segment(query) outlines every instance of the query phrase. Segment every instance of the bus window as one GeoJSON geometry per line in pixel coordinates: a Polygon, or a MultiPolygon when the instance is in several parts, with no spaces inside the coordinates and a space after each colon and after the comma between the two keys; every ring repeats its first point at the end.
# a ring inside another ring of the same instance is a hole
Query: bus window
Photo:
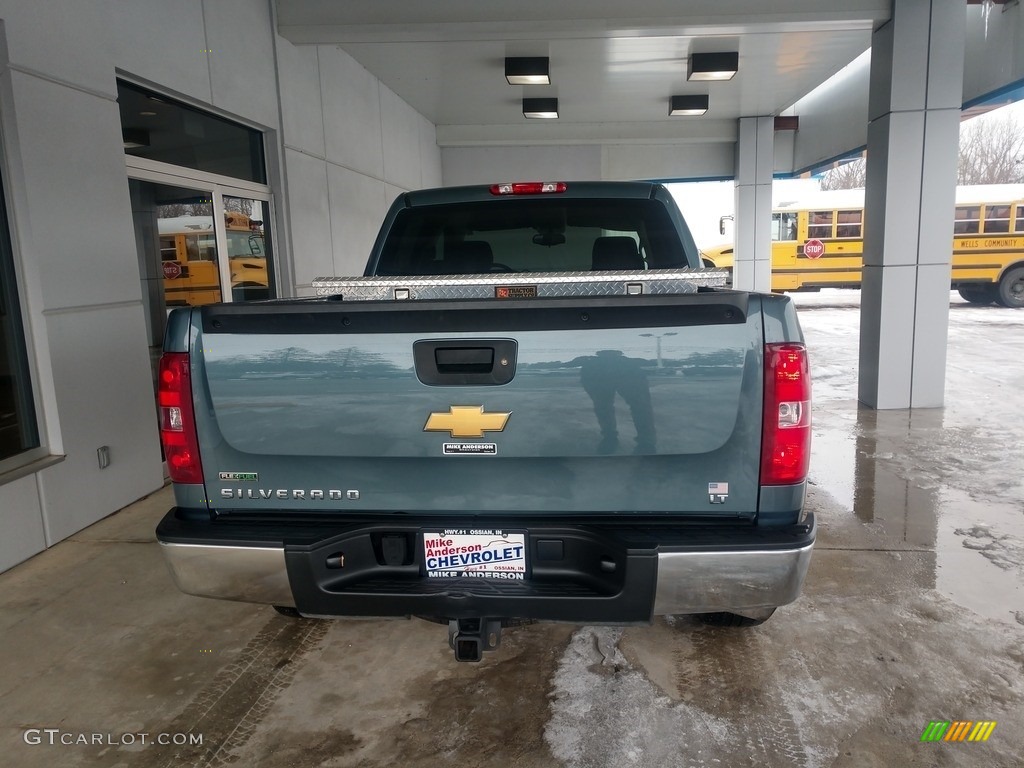
{"type": "Polygon", "coordinates": [[[985,205],[984,233],[1008,233],[1010,230],[1010,205],[985,205]]]}
{"type": "Polygon", "coordinates": [[[813,211],[809,213],[808,226],[808,238],[830,238],[833,236],[832,231],[833,211],[813,211]]]}
{"type": "Polygon", "coordinates": [[[772,241],[794,241],[797,237],[797,222],[795,213],[785,212],[774,213],[772,217],[772,241]]]}
{"type": "Polygon", "coordinates": [[[188,261],[216,261],[216,241],[212,234],[213,233],[201,235],[185,235],[184,240],[188,261]]]}
{"type": "Polygon", "coordinates": [[[861,238],[862,234],[862,216],[863,212],[860,210],[838,212],[837,238],[861,238]]]}
{"type": "Polygon", "coordinates": [[[955,210],[954,234],[979,234],[980,206],[958,206],[955,210]]]}
{"type": "Polygon", "coordinates": [[[1015,226],[1015,231],[1020,232],[1024,232],[1024,205],[1018,205],[1016,208],[1016,213],[1015,217],[1016,221],[1015,226]]]}

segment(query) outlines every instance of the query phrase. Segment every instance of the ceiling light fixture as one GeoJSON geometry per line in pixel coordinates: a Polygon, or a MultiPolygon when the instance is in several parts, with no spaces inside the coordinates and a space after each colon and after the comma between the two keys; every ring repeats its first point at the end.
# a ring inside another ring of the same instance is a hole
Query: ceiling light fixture
{"type": "Polygon", "coordinates": [[[699,116],[705,114],[708,109],[709,103],[709,97],[705,94],[700,94],[696,95],[679,95],[671,96],[669,116],[699,116]]]}
{"type": "Polygon", "coordinates": [[[507,82],[511,85],[550,85],[549,62],[548,57],[505,57],[505,75],[507,82]]]}
{"type": "Polygon", "coordinates": [[[559,117],[558,112],[558,98],[523,98],[522,103],[524,117],[534,119],[556,119],[559,117]]]}
{"type": "Polygon", "coordinates": [[[723,81],[732,79],[738,73],[738,52],[718,52],[716,53],[694,53],[689,57],[687,79],[691,81],[723,81]]]}

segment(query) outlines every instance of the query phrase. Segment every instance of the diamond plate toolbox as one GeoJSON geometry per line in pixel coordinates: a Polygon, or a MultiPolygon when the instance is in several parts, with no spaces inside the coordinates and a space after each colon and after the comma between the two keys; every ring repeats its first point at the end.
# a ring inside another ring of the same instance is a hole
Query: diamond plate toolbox
{"type": "Polygon", "coordinates": [[[337,278],[327,277],[315,278],[312,284],[317,296],[340,298],[347,301],[385,300],[464,299],[490,299],[509,300],[518,298],[583,296],[589,297],[629,295],[668,295],[696,293],[699,287],[725,287],[727,272],[719,270],[684,270],[653,270],[638,272],[609,271],[491,274],[420,277],[381,277],[377,276],[337,278]]]}

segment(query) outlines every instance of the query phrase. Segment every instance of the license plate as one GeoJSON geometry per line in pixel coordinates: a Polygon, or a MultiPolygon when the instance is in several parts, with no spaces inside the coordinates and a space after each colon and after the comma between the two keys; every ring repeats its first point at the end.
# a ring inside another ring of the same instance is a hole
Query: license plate
{"type": "Polygon", "coordinates": [[[458,578],[473,577],[524,581],[527,569],[526,550],[526,534],[522,532],[510,532],[497,529],[448,529],[441,531],[428,531],[423,533],[424,562],[427,576],[433,578],[458,578]]]}

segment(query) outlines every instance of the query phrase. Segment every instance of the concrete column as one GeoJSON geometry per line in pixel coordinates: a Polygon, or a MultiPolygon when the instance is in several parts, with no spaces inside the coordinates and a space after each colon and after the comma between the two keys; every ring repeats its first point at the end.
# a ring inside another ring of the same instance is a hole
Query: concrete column
{"type": "Polygon", "coordinates": [[[770,116],[739,118],[735,191],[734,262],[733,286],[738,289],[752,291],[769,291],[771,284],[771,231],[772,185],[774,161],[774,119],[770,116]]]}
{"type": "Polygon", "coordinates": [[[957,0],[894,0],[892,19],[873,34],[870,85],[864,255],[860,336],[859,401],[880,410],[943,405],[949,302],[953,213],[954,209],[966,21],[964,4],[957,0]]]}

